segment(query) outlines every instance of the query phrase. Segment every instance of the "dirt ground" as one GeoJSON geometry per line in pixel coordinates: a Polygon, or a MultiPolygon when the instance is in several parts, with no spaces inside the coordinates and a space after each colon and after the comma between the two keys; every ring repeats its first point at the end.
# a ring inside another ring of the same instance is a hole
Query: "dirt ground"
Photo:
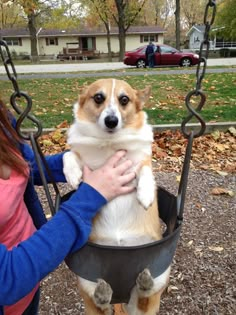
{"type": "MultiPolygon", "coordinates": [[[[190,171],[185,205],[184,222],[176,252],[173,262],[169,286],[162,296],[160,315],[184,314],[189,315],[236,315],[236,280],[235,276],[236,246],[235,232],[236,220],[236,198],[226,193],[222,194],[213,194],[213,189],[220,187],[229,191],[235,191],[236,185],[235,174],[219,174],[213,171],[194,169],[190,171]]],[[[77,278],[63,262],[57,269],[42,281],[41,290],[41,300],[40,315],[65,315],[69,314],[78,315],[84,315],[84,305],[77,289],[77,278]]],[[[160,172],[155,173],[158,185],[164,187],[176,196],[178,189],[178,179],[179,173],[173,172],[160,172]]],[[[64,184],[60,188],[62,195],[70,189],[64,184]]],[[[39,190],[42,202],[45,203],[44,194],[39,190]]]]}

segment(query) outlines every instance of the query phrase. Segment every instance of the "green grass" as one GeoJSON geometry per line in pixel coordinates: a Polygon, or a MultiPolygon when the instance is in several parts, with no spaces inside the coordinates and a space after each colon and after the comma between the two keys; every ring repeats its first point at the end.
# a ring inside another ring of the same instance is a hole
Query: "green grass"
{"type": "MultiPolygon", "coordinates": [[[[169,75],[152,75],[144,74],[146,75],[129,76],[129,73],[124,73],[123,79],[137,89],[142,89],[147,85],[152,85],[152,93],[149,101],[145,108],[148,113],[150,124],[181,123],[183,117],[187,115],[184,99],[187,93],[195,88],[196,76],[191,74],[169,75]]],[[[33,103],[32,113],[42,122],[44,128],[54,127],[66,119],[70,124],[72,121],[72,109],[73,105],[76,101],[81,88],[86,85],[96,80],[98,78],[80,78],[78,74],[78,79],[42,79],[18,80],[19,89],[26,92],[32,97],[33,103]]],[[[202,115],[206,122],[213,121],[231,121],[236,120],[236,77],[235,73],[220,73],[218,74],[206,74],[205,79],[202,83],[202,87],[207,97],[206,102],[202,111],[202,115]]],[[[10,81],[0,81],[0,86],[1,94],[4,92],[5,101],[9,103],[9,98],[12,92],[12,86],[10,81]]],[[[194,97],[192,104],[194,108],[198,105],[199,99],[194,97]]],[[[21,106],[24,107],[24,103],[20,102],[21,106]]],[[[30,123],[24,126],[30,127],[30,123]]]]}

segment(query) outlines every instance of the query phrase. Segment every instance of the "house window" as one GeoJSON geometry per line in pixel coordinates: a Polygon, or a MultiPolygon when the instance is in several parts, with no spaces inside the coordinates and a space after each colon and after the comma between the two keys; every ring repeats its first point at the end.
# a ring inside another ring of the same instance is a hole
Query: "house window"
{"type": "Polygon", "coordinates": [[[158,35],[156,34],[147,34],[145,35],[141,35],[140,38],[140,42],[144,42],[146,43],[151,41],[152,42],[158,42],[158,35]]]}
{"type": "Polygon", "coordinates": [[[49,46],[58,45],[58,38],[56,37],[48,37],[50,38],[46,38],[46,45],[49,46]]]}
{"type": "Polygon", "coordinates": [[[4,39],[6,42],[8,46],[22,46],[22,42],[21,38],[4,38],[4,39]]]}

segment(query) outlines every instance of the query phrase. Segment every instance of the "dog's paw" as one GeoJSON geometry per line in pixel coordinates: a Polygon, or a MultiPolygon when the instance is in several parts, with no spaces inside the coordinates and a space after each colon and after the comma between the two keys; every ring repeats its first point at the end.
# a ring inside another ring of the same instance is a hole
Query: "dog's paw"
{"type": "Polygon", "coordinates": [[[153,202],[155,198],[155,183],[153,175],[150,169],[151,168],[142,168],[145,170],[143,170],[141,175],[139,178],[137,189],[137,197],[138,201],[142,204],[145,209],[148,209],[151,205],[153,202]]]}
{"type": "Polygon", "coordinates": [[[139,291],[144,292],[151,291],[154,285],[154,281],[149,270],[146,268],[139,274],[136,280],[137,287],[139,291]]]}
{"type": "Polygon", "coordinates": [[[154,192],[150,191],[151,190],[138,189],[137,192],[137,196],[138,200],[145,209],[148,209],[150,207],[154,200],[154,192]]]}
{"type": "Polygon", "coordinates": [[[77,189],[81,180],[82,176],[82,172],[80,166],[79,160],[75,153],[73,152],[66,152],[63,156],[63,172],[68,183],[75,189],[77,189]]]}
{"type": "Polygon", "coordinates": [[[93,299],[96,306],[102,309],[109,307],[111,300],[113,292],[109,284],[103,280],[101,279],[99,279],[95,289],[93,299]]]}
{"type": "Polygon", "coordinates": [[[137,197],[138,201],[142,204],[145,209],[149,208],[153,202],[155,198],[155,183],[154,176],[153,176],[151,168],[147,166],[143,166],[141,170],[139,176],[138,184],[137,189],[137,197]]]}

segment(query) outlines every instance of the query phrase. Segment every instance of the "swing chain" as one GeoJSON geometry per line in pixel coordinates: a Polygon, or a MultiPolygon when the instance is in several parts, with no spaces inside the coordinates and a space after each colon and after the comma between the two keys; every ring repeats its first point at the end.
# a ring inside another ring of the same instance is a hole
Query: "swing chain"
{"type": "Polygon", "coordinates": [[[17,80],[17,75],[14,64],[12,60],[10,51],[6,42],[0,39],[0,53],[7,75],[9,79],[12,83],[14,90],[13,94],[11,95],[10,102],[12,106],[18,115],[20,115],[17,121],[16,125],[16,129],[21,138],[25,140],[30,140],[32,135],[26,134],[21,131],[21,126],[23,122],[26,118],[32,121],[36,127],[32,136],[36,139],[41,135],[42,131],[42,126],[39,120],[30,113],[32,106],[32,99],[27,93],[20,91],[17,80]],[[21,109],[17,103],[20,98],[25,100],[26,106],[24,110],[21,109]]]}
{"type": "Polygon", "coordinates": [[[9,79],[12,83],[14,90],[10,98],[10,102],[12,106],[16,112],[19,116],[16,122],[16,130],[18,134],[22,139],[30,141],[33,150],[40,175],[50,209],[52,214],[55,214],[59,207],[61,198],[60,193],[54,179],[51,171],[48,166],[47,162],[39,145],[37,141],[38,137],[42,134],[42,125],[39,120],[34,117],[30,112],[32,107],[32,99],[27,93],[20,91],[17,81],[17,75],[14,64],[12,60],[10,51],[6,42],[0,39],[0,55],[2,60],[5,67],[6,72],[9,79]],[[21,125],[25,119],[29,119],[34,123],[36,127],[33,133],[31,130],[27,135],[21,131],[21,125]],[[24,98],[26,102],[26,106],[23,111],[18,105],[16,100],[20,98],[24,98]],[[49,189],[48,185],[48,181],[52,184],[55,194],[55,202],[53,202],[49,189]],[[45,173],[47,174],[48,179],[47,181],[45,173]]]}
{"type": "Polygon", "coordinates": [[[205,9],[204,20],[205,27],[204,38],[200,46],[199,57],[199,61],[197,66],[196,75],[196,85],[195,89],[191,91],[186,95],[185,102],[187,108],[190,113],[182,122],[181,128],[183,133],[186,138],[189,138],[191,132],[187,132],[187,124],[194,116],[200,122],[201,126],[200,131],[191,131],[194,138],[198,137],[204,134],[206,127],[206,125],[199,113],[204,105],[206,100],[205,94],[201,88],[201,84],[206,72],[207,60],[209,53],[210,44],[209,37],[210,30],[215,18],[216,12],[216,0],[210,0],[207,4],[205,9]],[[192,98],[197,96],[201,98],[195,110],[191,105],[192,98]],[[211,7],[212,12],[210,20],[208,22],[208,17],[209,13],[208,12],[211,7]]]}
{"type": "Polygon", "coordinates": [[[188,140],[182,172],[178,191],[177,200],[177,211],[178,221],[182,222],[183,218],[184,204],[187,187],[188,175],[190,164],[191,155],[192,151],[193,139],[202,135],[205,131],[206,125],[199,113],[204,105],[206,100],[206,95],[201,89],[201,83],[204,77],[206,69],[209,50],[210,44],[209,40],[209,36],[210,28],[214,21],[216,12],[216,0],[210,0],[206,6],[204,18],[205,29],[204,38],[200,46],[199,61],[196,72],[196,88],[188,93],[185,99],[185,103],[187,108],[190,113],[182,122],[181,128],[183,134],[188,140]],[[189,132],[186,131],[187,123],[194,117],[201,123],[201,127],[199,131],[190,130],[189,132]],[[195,110],[191,105],[191,99],[196,96],[200,97],[200,100],[195,110]],[[210,23],[207,21],[208,11],[211,6],[212,10],[212,15],[210,23]],[[201,66],[201,62],[203,65],[200,71],[201,66]],[[204,46],[206,46],[205,52],[204,50],[204,46]],[[202,55],[205,53],[205,56],[202,55]]]}

